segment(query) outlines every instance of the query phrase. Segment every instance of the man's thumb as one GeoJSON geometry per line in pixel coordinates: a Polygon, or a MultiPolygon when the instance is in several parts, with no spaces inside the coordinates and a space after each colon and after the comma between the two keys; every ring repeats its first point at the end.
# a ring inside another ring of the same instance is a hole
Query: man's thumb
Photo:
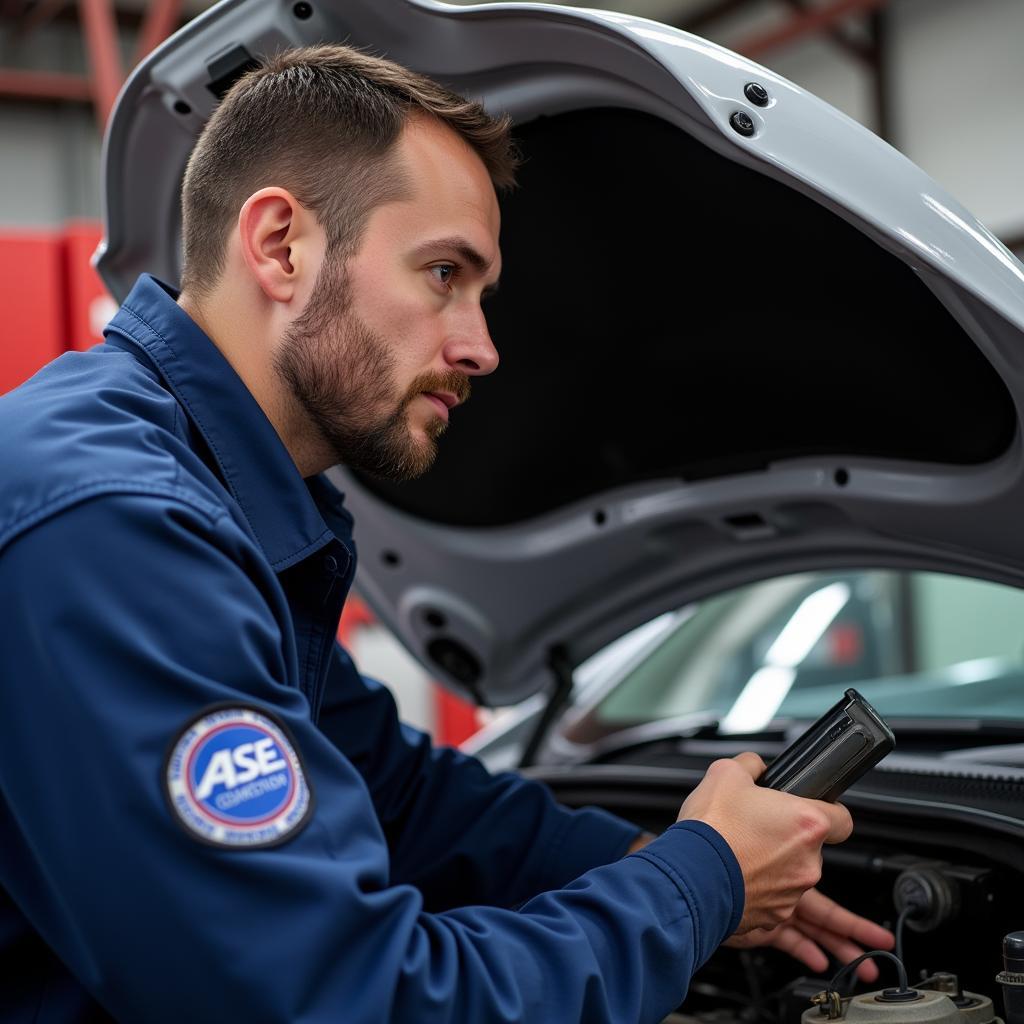
{"type": "Polygon", "coordinates": [[[732,759],[750,774],[751,778],[755,781],[762,775],[766,767],[764,762],[760,756],[753,752],[748,751],[737,755],[732,759]]]}

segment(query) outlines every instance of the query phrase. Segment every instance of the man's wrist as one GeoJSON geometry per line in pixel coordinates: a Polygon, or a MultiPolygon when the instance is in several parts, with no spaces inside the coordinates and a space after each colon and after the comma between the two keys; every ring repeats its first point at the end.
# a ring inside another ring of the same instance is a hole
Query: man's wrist
{"type": "Polygon", "coordinates": [[[644,847],[656,838],[654,834],[643,830],[630,845],[627,851],[627,855],[636,852],[644,847]]]}

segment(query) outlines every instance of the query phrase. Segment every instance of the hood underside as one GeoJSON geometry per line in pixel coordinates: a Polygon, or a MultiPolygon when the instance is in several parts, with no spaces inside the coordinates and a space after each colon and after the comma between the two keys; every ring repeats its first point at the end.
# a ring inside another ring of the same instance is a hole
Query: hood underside
{"type": "Polygon", "coordinates": [[[452,525],[487,527],[512,524],[619,487],[660,478],[694,481],[763,470],[771,463],[796,457],[838,454],[951,465],[979,465],[1006,453],[1017,425],[1013,400],[998,374],[957,321],[908,266],[833,212],[772,179],[739,166],[662,120],[640,112],[606,108],[573,111],[524,123],[516,133],[525,156],[520,189],[503,199],[502,251],[507,270],[486,311],[502,364],[495,376],[474,382],[474,400],[458,410],[433,470],[418,481],[394,485],[362,480],[369,491],[414,516],[452,525]]]}
{"type": "Polygon", "coordinates": [[[522,3],[457,8],[425,0],[322,0],[308,19],[258,0],[226,0],[181,31],[138,69],[117,103],[105,148],[108,236],[97,266],[118,298],[144,269],[174,282],[180,268],[178,189],[189,149],[226,86],[256,57],[284,45],[343,39],[392,57],[512,115],[525,160],[518,190],[502,198],[503,286],[485,309],[502,364],[454,414],[434,469],[421,480],[396,485],[332,470],[355,512],[361,559],[358,585],[380,616],[441,679],[491,705],[518,701],[546,682],[553,655],[572,665],[646,618],[716,590],[777,573],[849,565],[927,568],[1024,583],[1024,541],[1018,526],[1024,493],[1019,422],[1024,392],[1024,270],[973,217],[908,161],[853,121],[765,69],[692,36],[638,18],[522,3]],[[743,90],[752,80],[767,88],[768,106],[752,106],[743,90]],[[741,137],[729,124],[737,110],[750,116],[755,133],[741,137]]]}

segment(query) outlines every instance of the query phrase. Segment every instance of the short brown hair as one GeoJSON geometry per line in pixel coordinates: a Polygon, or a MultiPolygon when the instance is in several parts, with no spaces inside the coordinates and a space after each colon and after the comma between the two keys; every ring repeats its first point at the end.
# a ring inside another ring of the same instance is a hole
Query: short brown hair
{"type": "Polygon", "coordinates": [[[325,231],[329,251],[344,257],[354,251],[370,211],[382,202],[399,197],[405,191],[403,178],[388,158],[407,120],[416,113],[432,116],[452,128],[479,155],[497,189],[511,188],[518,160],[510,135],[509,117],[491,118],[480,104],[457,95],[431,79],[392,62],[344,45],[322,45],[284,50],[244,75],[232,86],[202,132],[188,162],[182,188],[183,250],[182,289],[197,297],[209,291],[222,272],[227,237],[245,200],[258,189],[275,184],[289,190],[302,205],[314,212],[325,231]]]}

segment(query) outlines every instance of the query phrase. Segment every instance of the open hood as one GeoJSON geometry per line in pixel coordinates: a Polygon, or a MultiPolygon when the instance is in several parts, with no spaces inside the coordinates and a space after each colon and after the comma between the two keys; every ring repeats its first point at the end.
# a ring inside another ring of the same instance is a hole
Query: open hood
{"type": "Polygon", "coordinates": [[[426,0],[226,0],[186,26],[134,72],[114,111],[105,145],[106,233],[97,268],[119,299],[141,271],[179,279],[179,185],[189,151],[218,98],[257,54],[331,39],[371,48],[513,115],[525,158],[520,189],[503,200],[503,281],[487,315],[503,363],[495,375],[475,382],[473,401],[456,412],[434,469],[421,480],[396,486],[332,470],[356,517],[360,589],[378,613],[439,678],[491,705],[519,701],[549,680],[548,664],[574,665],[634,625],[712,591],[778,573],[833,566],[878,565],[953,571],[1024,585],[1024,474],[1020,422],[1024,401],[1024,267],[966,210],[902,155],[841,113],[759,65],[686,33],[626,15],[532,4],[457,7],[426,0]]]}

